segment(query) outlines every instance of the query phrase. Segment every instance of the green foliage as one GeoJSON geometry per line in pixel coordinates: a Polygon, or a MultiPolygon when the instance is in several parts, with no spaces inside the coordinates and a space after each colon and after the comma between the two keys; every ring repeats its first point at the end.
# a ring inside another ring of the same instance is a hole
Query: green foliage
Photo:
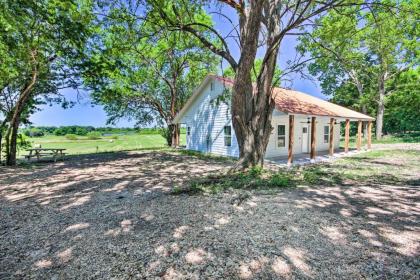
{"type": "MultiPolygon", "coordinates": [[[[61,103],[64,108],[71,105],[59,91],[67,87],[76,87],[80,84],[79,73],[79,66],[82,59],[83,49],[88,38],[91,34],[93,15],[93,2],[84,0],[65,1],[49,0],[32,1],[24,0],[17,0],[9,1],[0,1],[0,115],[11,124],[8,130],[12,142],[16,141],[17,128],[20,124],[29,124],[29,118],[42,104],[61,103]]],[[[10,143],[8,153],[8,164],[13,165],[16,160],[16,143],[10,143]]]]}
{"type": "MultiPolygon", "coordinates": [[[[258,73],[260,72],[262,65],[263,60],[259,58],[254,61],[254,66],[252,70],[252,74],[251,77],[253,82],[256,82],[258,73]]],[[[273,78],[273,86],[280,86],[281,81],[282,73],[281,69],[278,67],[276,67],[273,78]]],[[[233,67],[229,67],[223,72],[223,76],[229,78],[234,79],[235,75],[235,73],[232,68],[233,67]]]]}
{"type": "MultiPolygon", "coordinates": [[[[96,103],[103,105],[109,117],[108,122],[113,123],[122,118],[127,118],[135,121],[138,127],[154,124],[161,127],[167,127],[192,93],[194,88],[201,82],[206,75],[214,69],[217,62],[210,51],[199,47],[199,41],[189,34],[175,31],[171,32],[160,26],[161,20],[156,22],[144,21],[139,13],[148,11],[147,3],[143,11],[133,11],[134,7],[125,1],[119,0],[115,5],[103,6],[101,12],[106,15],[99,22],[97,35],[87,51],[89,59],[84,68],[84,83],[92,89],[92,97],[96,103]]],[[[201,9],[190,15],[204,22],[211,24],[211,18],[201,9]]]]}
{"type": "Polygon", "coordinates": [[[416,15],[420,12],[418,0],[412,0],[399,2],[386,0],[382,5],[374,5],[367,9],[360,9],[356,6],[346,6],[330,10],[326,15],[317,19],[317,24],[310,33],[300,37],[298,50],[314,58],[308,66],[309,72],[319,80],[324,94],[331,96],[333,102],[375,116],[380,106],[381,79],[385,81],[384,95],[388,95],[385,106],[384,131],[394,132],[408,129],[417,130],[416,123],[418,109],[415,108],[418,94],[412,86],[415,79],[397,78],[399,73],[410,68],[415,69],[419,62],[419,50],[418,46],[419,26],[416,22],[416,15]],[[400,88],[401,92],[395,96],[393,88],[400,88]],[[404,105],[409,105],[406,110],[404,105]],[[407,88],[403,94],[403,88],[407,88]],[[391,112],[387,113],[388,108],[391,112]]]}
{"type": "Polygon", "coordinates": [[[420,82],[420,68],[414,69],[410,69],[402,73],[393,80],[390,88],[391,92],[386,100],[386,104],[387,110],[385,111],[384,122],[384,131],[387,133],[395,133],[415,131],[420,131],[420,90],[419,86],[420,82]]]}
{"type": "Polygon", "coordinates": [[[90,140],[94,140],[101,139],[101,135],[102,137],[101,133],[100,133],[96,131],[92,131],[92,132],[87,133],[87,138],[90,140]]]}
{"type": "Polygon", "coordinates": [[[290,187],[295,185],[296,183],[290,174],[284,173],[279,172],[272,175],[269,180],[269,185],[273,187],[280,187],[278,188],[286,187],[290,187]]]}
{"type": "Polygon", "coordinates": [[[65,137],[67,140],[78,140],[78,139],[77,135],[73,134],[66,134],[65,137]]]}
{"type": "Polygon", "coordinates": [[[88,134],[90,132],[95,130],[95,128],[91,126],[60,126],[54,130],[54,135],[61,136],[68,134],[74,134],[80,136],[84,136],[88,134]]]}
{"type": "Polygon", "coordinates": [[[43,130],[39,129],[40,128],[30,127],[32,128],[25,129],[23,132],[25,136],[32,137],[41,137],[45,135],[43,130]]]}

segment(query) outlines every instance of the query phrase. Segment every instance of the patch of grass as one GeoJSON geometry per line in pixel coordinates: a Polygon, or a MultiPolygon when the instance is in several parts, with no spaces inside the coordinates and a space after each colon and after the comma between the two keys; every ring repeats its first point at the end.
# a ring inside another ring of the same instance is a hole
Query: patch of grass
{"type": "Polygon", "coordinates": [[[311,185],[328,185],[341,184],[343,180],[343,178],[338,174],[334,172],[326,165],[318,164],[319,165],[314,165],[305,167],[302,172],[302,182],[311,185]]]}
{"type": "Polygon", "coordinates": [[[381,140],[373,140],[373,143],[385,143],[383,144],[390,143],[419,143],[420,141],[420,132],[415,132],[411,133],[405,134],[385,135],[381,140]]]}
{"type": "Polygon", "coordinates": [[[198,151],[188,150],[179,150],[179,153],[183,155],[196,157],[197,158],[203,160],[207,160],[211,159],[212,160],[225,161],[229,161],[233,160],[233,158],[226,156],[221,156],[208,153],[203,153],[198,151]]]}
{"type": "MultiPolygon", "coordinates": [[[[47,135],[43,137],[29,138],[29,140],[33,147],[39,145],[43,148],[61,148],[66,149],[66,153],[69,155],[76,155],[98,153],[108,152],[127,151],[131,150],[160,149],[167,147],[165,139],[159,134],[146,134],[132,133],[134,134],[102,136],[100,139],[91,140],[84,136],[77,136],[76,139],[68,139],[64,136],[47,135]]],[[[185,135],[181,135],[181,145],[185,145],[185,135]]],[[[20,157],[28,153],[25,151],[20,151],[20,157]]]]}
{"type": "Polygon", "coordinates": [[[309,187],[318,186],[327,186],[342,185],[357,186],[387,184],[403,184],[418,185],[420,178],[417,174],[420,174],[420,167],[417,162],[420,162],[420,152],[415,150],[379,150],[368,152],[350,157],[343,158],[330,163],[323,163],[287,169],[283,169],[278,172],[274,172],[256,167],[244,172],[229,174],[218,174],[194,180],[184,188],[176,188],[173,193],[208,193],[213,194],[233,189],[254,190],[273,190],[300,185],[304,185],[309,187]]]}
{"type": "Polygon", "coordinates": [[[78,139],[77,135],[73,134],[66,134],[65,137],[67,140],[77,140],[78,139]]]}
{"type": "Polygon", "coordinates": [[[211,175],[204,178],[195,179],[185,188],[174,188],[173,192],[174,194],[187,193],[208,193],[213,194],[232,189],[241,189],[246,190],[279,188],[292,187],[296,186],[297,181],[286,171],[273,172],[260,168],[253,168],[248,171],[229,174],[221,174],[211,175]]]}
{"type": "MultiPolygon", "coordinates": [[[[377,140],[374,138],[372,138],[372,143],[375,144],[383,144],[404,143],[420,143],[420,132],[412,132],[414,133],[402,134],[386,135],[381,138],[383,139],[377,140]]],[[[356,148],[356,136],[351,136],[353,137],[350,137],[349,147],[352,148],[356,148]]],[[[341,137],[340,146],[342,148],[344,148],[344,138],[343,136],[341,137]]],[[[362,138],[362,146],[363,146],[367,144],[367,140],[364,138],[362,138]]]]}

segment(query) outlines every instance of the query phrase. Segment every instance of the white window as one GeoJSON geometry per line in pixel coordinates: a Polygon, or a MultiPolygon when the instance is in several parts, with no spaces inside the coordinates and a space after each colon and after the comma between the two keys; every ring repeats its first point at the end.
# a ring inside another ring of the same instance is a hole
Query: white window
{"type": "Polygon", "coordinates": [[[329,130],[330,130],[329,126],[324,126],[324,143],[329,143],[329,130]]]}
{"type": "Polygon", "coordinates": [[[277,146],[278,148],[285,147],[286,141],[285,142],[286,137],[285,132],[285,125],[278,125],[277,128],[277,146]]]}
{"type": "Polygon", "coordinates": [[[231,146],[231,137],[232,139],[231,132],[231,126],[225,126],[224,129],[224,145],[227,146],[231,146]]]}
{"type": "Polygon", "coordinates": [[[210,90],[213,91],[214,89],[214,82],[211,82],[210,85],[210,90]]]}

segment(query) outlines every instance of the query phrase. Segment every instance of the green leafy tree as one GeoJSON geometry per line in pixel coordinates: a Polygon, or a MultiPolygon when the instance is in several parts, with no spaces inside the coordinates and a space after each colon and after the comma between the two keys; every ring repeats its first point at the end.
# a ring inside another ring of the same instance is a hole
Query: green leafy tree
{"type": "MultiPolygon", "coordinates": [[[[57,0],[7,0],[0,2],[0,50],[2,59],[5,58],[6,63],[0,67],[0,74],[5,75],[0,78],[0,90],[12,92],[16,96],[9,112],[5,117],[9,124],[6,133],[6,163],[13,166],[16,162],[16,155],[18,131],[24,115],[28,116],[38,100],[34,100],[41,95],[49,95],[53,93],[58,93],[61,88],[77,85],[77,64],[75,63],[81,56],[84,43],[89,34],[89,29],[92,18],[92,3],[88,0],[63,1],[57,0]]],[[[49,100],[54,102],[54,96],[49,100]]]]}
{"type": "Polygon", "coordinates": [[[420,132],[420,90],[419,86],[420,82],[420,68],[415,69],[410,69],[401,73],[392,80],[389,89],[390,93],[385,100],[385,105],[387,108],[384,115],[384,131],[387,133],[403,133],[415,131],[420,132]]]}
{"type": "Polygon", "coordinates": [[[420,50],[418,46],[418,39],[420,35],[420,28],[418,24],[418,16],[420,13],[420,2],[417,0],[410,0],[399,2],[392,0],[383,2],[390,5],[396,5],[397,9],[391,10],[385,6],[372,6],[366,17],[365,40],[366,46],[373,61],[373,76],[377,83],[376,100],[378,104],[376,118],[376,138],[381,139],[383,131],[383,123],[385,108],[385,101],[386,97],[390,92],[388,85],[391,80],[400,73],[419,63],[419,58],[420,50]]]}
{"type": "Polygon", "coordinates": [[[327,15],[317,20],[313,31],[300,37],[299,50],[304,53],[308,53],[315,59],[308,67],[310,73],[319,78],[324,93],[333,96],[333,100],[339,100],[342,104],[347,105],[366,113],[376,113],[376,136],[379,140],[382,135],[383,119],[385,107],[385,98],[388,93],[387,84],[399,73],[417,64],[418,50],[415,46],[418,35],[418,29],[415,16],[419,10],[418,0],[398,2],[391,1],[383,1],[379,4],[370,6],[369,9],[358,9],[358,7],[347,7],[329,11],[327,15]],[[353,95],[352,87],[356,90],[357,96],[353,95]]]}
{"type": "MultiPolygon", "coordinates": [[[[101,31],[93,42],[89,52],[90,60],[85,71],[85,82],[92,90],[92,96],[95,102],[103,105],[109,117],[109,123],[113,123],[121,118],[128,118],[136,121],[137,126],[141,126],[153,124],[165,127],[168,145],[179,146],[180,126],[171,122],[194,90],[208,73],[214,70],[217,62],[214,56],[209,50],[200,48],[198,40],[189,34],[168,32],[133,15],[137,13],[136,7],[126,5],[123,0],[118,7],[106,8],[107,15],[100,23],[101,31]]],[[[211,24],[211,18],[202,11],[197,15],[211,24]]]]}

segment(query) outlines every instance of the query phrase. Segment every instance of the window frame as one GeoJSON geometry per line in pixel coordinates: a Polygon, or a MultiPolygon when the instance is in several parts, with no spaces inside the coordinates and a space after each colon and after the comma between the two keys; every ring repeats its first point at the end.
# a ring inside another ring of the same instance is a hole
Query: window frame
{"type": "Polygon", "coordinates": [[[328,125],[324,125],[323,138],[324,136],[323,142],[324,144],[328,144],[329,143],[330,133],[330,126],[328,125]]]}
{"type": "Polygon", "coordinates": [[[224,146],[226,147],[230,147],[232,144],[232,129],[231,125],[227,125],[229,126],[224,126],[223,130],[224,134],[224,146]],[[227,134],[227,127],[229,130],[229,134],[227,134]]]}
{"type": "Polygon", "coordinates": [[[276,147],[279,148],[285,148],[286,146],[286,125],[284,124],[278,124],[277,127],[277,140],[276,147]],[[280,134],[280,127],[283,127],[283,134],[280,134]],[[282,144],[280,147],[279,143],[283,143],[282,144]],[[280,139],[282,139],[282,142],[280,142],[280,139]]]}

